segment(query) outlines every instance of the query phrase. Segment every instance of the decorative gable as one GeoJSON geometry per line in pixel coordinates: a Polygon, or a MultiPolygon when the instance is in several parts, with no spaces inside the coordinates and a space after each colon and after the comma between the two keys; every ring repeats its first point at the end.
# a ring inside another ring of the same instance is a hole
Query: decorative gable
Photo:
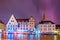
{"type": "Polygon", "coordinates": [[[6,26],[11,25],[17,25],[17,22],[13,14],[12,15],[9,20],[6,26]]]}
{"type": "Polygon", "coordinates": [[[35,21],[33,17],[31,16],[29,20],[30,22],[34,22],[35,21]]]}

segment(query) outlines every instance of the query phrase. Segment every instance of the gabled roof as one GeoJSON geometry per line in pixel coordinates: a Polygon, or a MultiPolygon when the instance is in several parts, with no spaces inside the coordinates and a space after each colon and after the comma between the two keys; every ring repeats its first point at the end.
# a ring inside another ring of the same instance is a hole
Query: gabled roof
{"type": "Polygon", "coordinates": [[[7,26],[11,24],[13,24],[17,25],[17,22],[15,16],[12,14],[7,24],[7,26]]]}

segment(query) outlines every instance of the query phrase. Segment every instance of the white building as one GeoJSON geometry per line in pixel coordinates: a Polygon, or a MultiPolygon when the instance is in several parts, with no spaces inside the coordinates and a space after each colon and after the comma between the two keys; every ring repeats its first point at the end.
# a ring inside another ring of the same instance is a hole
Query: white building
{"type": "Polygon", "coordinates": [[[14,31],[15,33],[18,27],[18,24],[16,20],[16,19],[13,14],[12,15],[9,20],[7,24],[6,25],[6,38],[9,39],[13,39],[14,37],[14,31]]]}
{"type": "Polygon", "coordinates": [[[44,13],[43,18],[41,22],[39,22],[38,26],[40,29],[40,33],[54,33],[54,32],[56,28],[55,22],[54,24],[52,21],[48,20],[47,21],[44,13]]]}

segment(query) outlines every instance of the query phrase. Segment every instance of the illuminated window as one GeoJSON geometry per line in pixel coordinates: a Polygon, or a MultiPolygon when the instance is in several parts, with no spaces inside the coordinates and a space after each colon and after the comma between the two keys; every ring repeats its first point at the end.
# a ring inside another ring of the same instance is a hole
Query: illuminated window
{"type": "Polygon", "coordinates": [[[7,31],[11,31],[12,29],[11,25],[10,24],[7,28],[7,31]]]}
{"type": "Polygon", "coordinates": [[[16,31],[17,29],[17,27],[15,27],[14,26],[13,31],[16,31]]]}
{"type": "Polygon", "coordinates": [[[7,31],[13,31],[14,29],[13,30],[13,25],[9,25],[8,24],[7,31]]]}

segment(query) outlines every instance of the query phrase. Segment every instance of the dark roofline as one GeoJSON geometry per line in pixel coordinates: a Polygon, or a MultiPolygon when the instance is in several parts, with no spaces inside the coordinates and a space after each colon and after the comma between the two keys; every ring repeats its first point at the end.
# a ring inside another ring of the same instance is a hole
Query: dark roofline
{"type": "Polygon", "coordinates": [[[56,29],[60,29],[60,25],[58,23],[56,26],[56,29]]]}
{"type": "Polygon", "coordinates": [[[17,19],[16,18],[17,22],[21,22],[24,21],[24,22],[28,21],[29,23],[29,19],[23,18],[25,19],[17,19]]]}
{"type": "Polygon", "coordinates": [[[38,23],[40,24],[44,24],[44,22],[51,22],[52,24],[56,24],[51,21],[47,20],[43,21],[43,20],[38,23]]]}
{"type": "Polygon", "coordinates": [[[56,26],[60,26],[58,23],[56,26]]]}

